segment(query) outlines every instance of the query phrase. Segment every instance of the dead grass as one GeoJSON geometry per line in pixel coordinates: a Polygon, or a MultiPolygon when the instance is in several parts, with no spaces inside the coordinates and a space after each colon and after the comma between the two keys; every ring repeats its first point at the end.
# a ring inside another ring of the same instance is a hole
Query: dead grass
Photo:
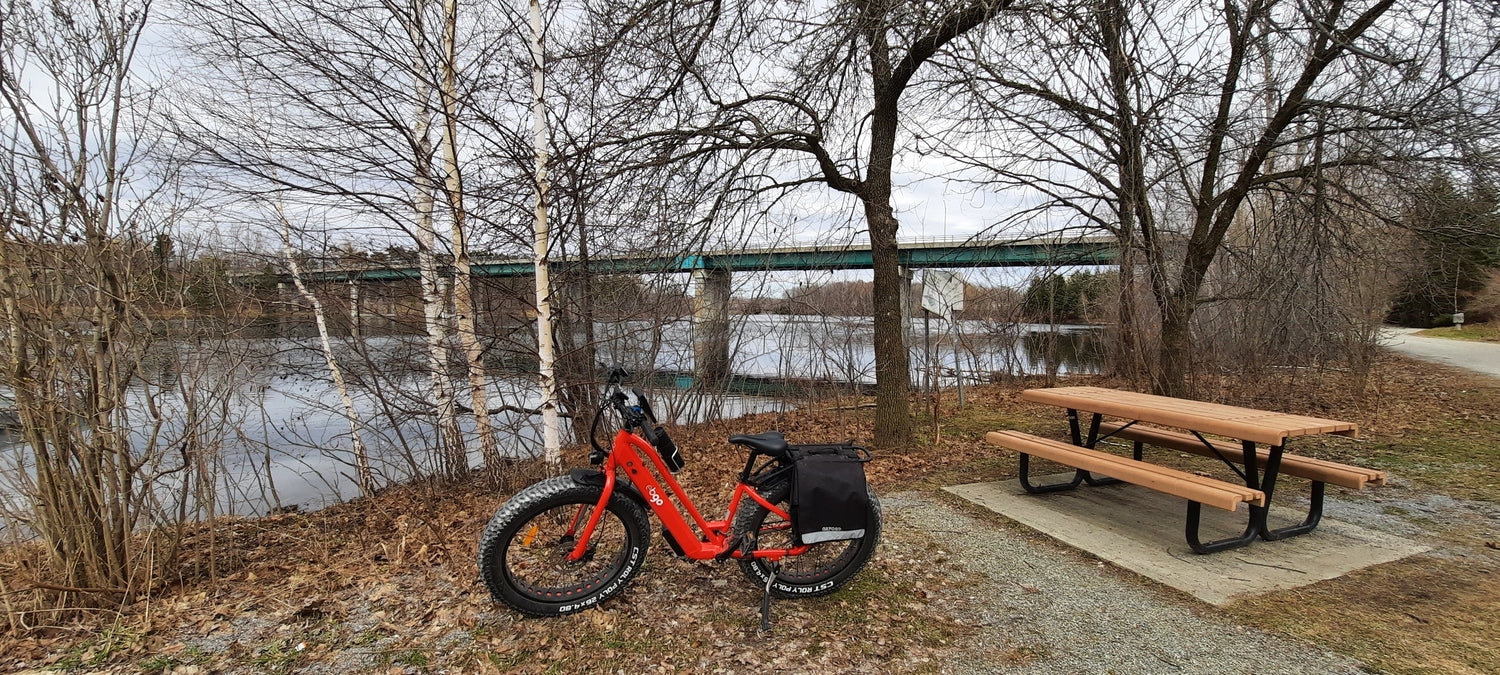
{"type": "Polygon", "coordinates": [[[1243,621],[1305,639],[1354,656],[1385,672],[1419,674],[1484,674],[1500,672],[1500,568],[1493,557],[1470,559],[1442,558],[1425,555],[1353,572],[1343,577],[1292,590],[1282,591],[1235,603],[1227,610],[1243,621]]]}

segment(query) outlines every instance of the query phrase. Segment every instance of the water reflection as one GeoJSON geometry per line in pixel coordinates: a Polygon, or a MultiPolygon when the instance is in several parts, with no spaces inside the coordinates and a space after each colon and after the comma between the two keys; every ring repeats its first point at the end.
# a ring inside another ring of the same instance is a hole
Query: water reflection
{"type": "MultiPolygon", "coordinates": [[[[349,425],[314,340],[303,338],[221,340],[212,344],[178,344],[148,357],[143,370],[158,384],[138,386],[125,406],[137,425],[135,442],[145,445],[149,433],[218,450],[210,468],[217,513],[259,514],[277,506],[318,507],[356,495],[349,425]],[[152,430],[145,397],[163,382],[181,387],[155,401],[163,426],[152,430]],[[224,412],[214,425],[192,425],[186,422],[211,404],[224,412]]],[[[693,381],[692,325],[686,318],[663,322],[614,322],[595,325],[599,365],[621,363],[637,372],[637,380],[649,387],[663,417],[686,423],[785,409],[835,390],[861,389],[874,383],[873,321],[866,317],[796,317],[763,315],[735,317],[731,341],[732,387],[706,387],[693,381]]],[[[345,369],[374,470],[383,483],[433,473],[435,435],[424,344],[416,337],[389,335],[339,344],[337,356],[345,369]]],[[[936,321],[926,337],[918,321],[910,333],[913,383],[932,378],[938,386],[987,381],[1001,375],[1095,373],[1103,362],[1103,345],[1095,329],[962,321],[955,327],[936,321]]],[[[490,401],[525,409],[538,407],[541,397],[534,383],[534,352],[522,328],[496,344],[488,361],[496,366],[488,383],[490,401]]],[[[502,452],[513,457],[533,457],[541,452],[539,421],[531,415],[506,411],[493,415],[502,452]]],[[[0,437],[0,454],[13,469],[0,487],[0,497],[20,495],[32,470],[28,449],[14,437],[0,437]]],[[[163,486],[162,501],[172,503],[176,486],[163,486]]],[[[473,434],[472,416],[460,416],[465,434],[473,434]]],[[[173,466],[154,467],[163,475],[172,475],[173,466]]],[[[462,377],[462,363],[455,363],[455,382],[462,377]]],[[[470,463],[480,463],[476,447],[470,463]]]]}

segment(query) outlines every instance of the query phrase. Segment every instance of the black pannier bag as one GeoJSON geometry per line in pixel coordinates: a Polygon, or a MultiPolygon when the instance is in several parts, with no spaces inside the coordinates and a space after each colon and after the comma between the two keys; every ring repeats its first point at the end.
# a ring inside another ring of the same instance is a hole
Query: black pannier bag
{"type": "Polygon", "coordinates": [[[793,489],[790,498],[793,530],[803,545],[862,538],[868,526],[869,502],[863,463],[870,460],[868,450],[852,444],[790,446],[789,451],[794,463],[793,489]]]}

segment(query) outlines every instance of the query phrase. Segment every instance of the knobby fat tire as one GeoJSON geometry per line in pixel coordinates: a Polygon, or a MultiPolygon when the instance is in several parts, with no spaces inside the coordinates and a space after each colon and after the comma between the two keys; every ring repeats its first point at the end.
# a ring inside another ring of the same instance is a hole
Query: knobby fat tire
{"type": "MultiPolygon", "coordinates": [[[[882,523],[881,507],[873,490],[866,486],[869,504],[868,525],[865,536],[859,539],[829,542],[815,545],[803,556],[789,556],[782,559],[785,564],[795,565],[808,555],[816,555],[820,548],[856,546],[851,555],[841,556],[826,567],[800,574],[810,579],[799,581],[782,572],[771,586],[773,596],[780,598],[804,598],[830,594],[848,584],[866,565],[878,546],[882,523]]],[[[747,499],[742,502],[742,511],[736,516],[733,531],[737,533],[756,532],[770,512],[757,502],[747,499]]],[[[764,588],[771,571],[771,565],[761,559],[739,559],[740,570],[759,588],[764,588]]],[[[791,479],[787,478],[769,484],[761,494],[765,499],[790,513],[789,498],[791,490],[791,479]]]]}
{"type": "Polygon", "coordinates": [[[525,524],[544,512],[557,507],[578,504],[594,507],[602,494],[602,487],[577,484],[567,475],[542,481],[523,490],[501,507],[490,520],[480,538],[478,560],[481,578],[494,598],[523,613],[533,616],[555,616],[574,613],[597,605],[619,593],[641,568],[649,545],[650,527],[648,514],[627,496],[618,492],[612,495],[606,509],[620,520],[626,535],[626,555],[624,561],[599,583],[597,591],[554,602],[539,599],[518,587],[508,574],[505,557],[511,542],[525,524]]]}

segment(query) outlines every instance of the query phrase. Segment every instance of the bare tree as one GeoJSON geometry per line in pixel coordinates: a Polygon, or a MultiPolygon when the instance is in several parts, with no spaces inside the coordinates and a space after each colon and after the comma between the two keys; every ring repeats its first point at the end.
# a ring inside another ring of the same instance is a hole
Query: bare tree
{"type": "MultiPolygon", "coordinates": [[[[504,118],[471,115],[474,82],[495,77],[489,57],[501,33],[488,23],[463,20],[458,3],[418,1],[344,5],[332,12],[325,3],[285,0],[259,4],[229,0],[199,0],[188,4],[184,21],[190,20],[199,39],[184,48],[200,60],[202,77],[239,81],[240,91],[208,87],[178,116],[178,131],[193,149],[199,166],[222,174],[216,185],[229,190],[268,192],[364,225],[364,229],[345,229],[342,237],[382,239],[395,231],[415,244],[423,304],[422,324],[432,385],[430,397],[443,473],[453,476],[467,469],[467,453],[456,415],[461,408],[472,414],[484,463],[494,471],[503,463],[493,432],[474,280],[469,254],[475,244],[475,223],[487,223],[485,214],[472,208],[470,175],[505,175],[509,164],[477,163],[474,157],[493,158],[464,143],[475,137],[503,149],[518,137],[504,127],[467,135],[463,130],[476,119],[496,121],[504,118]],[[244,97],[265,101],[288,113],[250,139],[241,120],[244,97]],[[468,406],[457,405],[449,372],[450,338],[457,340],[468,379],[468,406]],[[444,258],[451,258],[454,312],[447,312],[443,289],[444,258]],[[474,44],[471,57],[458,48],[462,44],[474,44]],[[405,30],[388,31],[392,22],[405,30]],[[437,234],[446,222],[447,236],[437,234]]],[[[488,246],[508,239],[505,232],[489,231],[488,246]]],[[[486,199],[503,210],[510,206],[503,200],[486,199]]]]}
{"type": "Polygon", "coordinates": [[[351,447],[356,461],[358,486],[363,496],[372,496],[376,488],[371,470],[369,455],[362,436],[362,426],[358,412],[354,405],[340,365],[333,350],[326,314],[322,301],[309,288],[297,259],[294,244],[293,226],[281,202],[274,204],[277,220],[281,228],[284,258],[293,283],[299,295],[310,307],[314,317],[321,351],[329,374],[339,395],[344,415],[349,425],[351,447]]]}
{"type": "MultiPolygon", "coordinates": [[[[458,135],[460,94],[457,81],[459,66],[457,51],[459,14],[457,0],[444,0],[440,62],[440,94],[443,122],[444,183],[450,218],[454,273],[454,296],[459,342],[464,353],[470,388],[470,400],[482,454],[486,467],[492,474],[500,470],[501,462],[489,414],[486,371],[483,359],[484,351],[476,332],[476,316],[473,275],[469,257],[468,215],[464,205],[464,188],[459,159],[460,148],[458,135]]],[[[555,417],[550,420],[555,428],[555,417]]]]}
{"type": "MultiPolygon", "coordinates": [[[[1325,178],[1357,179],[1363,171],[1398,169],[1438,158],[1461,144],[1454,132],[1468,128],[1458,97],[1493,68],[1494,40],[1457,47],[1454,30],[1493,22],[1478,10],[1432,15],[1428,6],[1387,1],[1329,3],[1315,8],[1275,0],[1226,3],[1212,8],[1169,2],[1104,0],[1043,7],[1016,15],[1015,43],[988,42],[978,78],[967,78],[969,64],[954,63],[954,72],[973,85],[988,117],[964,116],[974,130],[1014,145],[974,163],[1008,184],[1040,193],[1036,209],[1021,216],[1062,214],[1069,221],[1115,233],[1122,243],[1122,323],[1135,324],[1136,274],[1143,269],[1160,333],[1153,358],[1146,359],[1134,329],[1127,350],[1151,366],[1154,387],[1162,393],[1182,394],[1196,353],[1191,332],[1197,308],[1218,298],[1211,272],[1257,203],[1273,204],[1265,195],[1297,193],[1325,178]]],[[[1342,192],[1343,203],[1373,213],[1393,203],[1353,189],[1342,192]]],[[[972,157],[980,135],[959,133],[945,140],[953,157],[972,157]]]]}
{"type": "Polygon", "coordinates": [[[128,600],[150,586],[154,571],[152,550],[171,536],[170,528],[137,536],[137,526],[156,521],[156,479],[167,471],[165,450],[173,443],[166,414],[158,406],[175,385],[143,378],[142,367],[154,348],[156,330],[147,296],[168,283],[162,263],[170,251],[161,238],[175,217],[172,167],[155,161],[154,140],[138,124],[151,100],[134,73],[134,61],[152,8],[149,1],[96,2],[67,11],[45,2],[15,2],[0,9],[0,144],[0,302],[5,337],[0,352],[5,364],[0,382],[14,397],[26,453],[35,471],[19,473],[31,509],[22,522],[46,541],[56,589],[88,602],[128,600]]]}
{"type": "Polygon", "coordinates": [[[915,101],[902,99],[924,65],[954,42],[1009,6],[1009,0],[914,3],[862,0],[821,7],[769,8],[711,6],[700,10],[715,16],[739,11],[718,33],[712,25],[689,38],[700,41],[683,49],[686,89],[711,103],[701,114],[690,116],[679,126],[642,136],[677,158],[711,153],[766,155],[788,161],[755,178],[766,179],[760,189],[782,190],[816,182],[854,199],[869,233],[873,252],[877,398],[876,443],[889,448],[903,448],[911,443],[909,360],[905,345],[900,302],[904,280],[899,269],[898,220],[892,206],[893,172],[903,109],[915,101]],[[766,60],[768,77],[746,77],[736,71],[738,64],[766,60]]]}

